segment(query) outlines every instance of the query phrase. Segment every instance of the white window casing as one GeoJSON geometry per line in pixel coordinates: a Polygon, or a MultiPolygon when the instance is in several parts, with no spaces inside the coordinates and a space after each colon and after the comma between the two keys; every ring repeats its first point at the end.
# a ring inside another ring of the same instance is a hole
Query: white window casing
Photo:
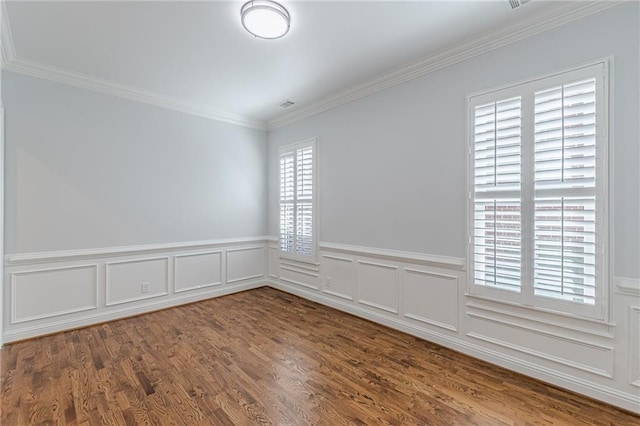
{"type": "Polygon", "coordinates": [[[608,61],[603,61],[472,96],[468,99],[469,147],[468,169],[469,195],[469,217],[468,228],[469,250],[469,293],[506,301],[606,321],[607,308],[608,254],[608,61]]]}

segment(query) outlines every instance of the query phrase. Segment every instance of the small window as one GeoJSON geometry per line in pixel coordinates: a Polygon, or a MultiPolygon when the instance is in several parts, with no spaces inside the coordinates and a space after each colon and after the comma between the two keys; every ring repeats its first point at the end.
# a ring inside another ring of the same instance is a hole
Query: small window
{"type": "Polygon", "coordinates": [[[605,284],[607,280],[607,173],[608,151],[606,62],[589,66],[474,96],[469,99],[470,135],[469,139],[470,213],[470,280],[471,292],[538,307],[601,319],[605,316],[605,284]]]}
{"type": "Polygon", "coordinates": [[[316,199],[317,195],[316,182],[316,139],[305,141],[280,148],[280,187],[279,196],[280,219],[279,223],[280,229],[280,253],[284,256],[309,261],[315,261],[317,236],[316,227],[316,199]]]}

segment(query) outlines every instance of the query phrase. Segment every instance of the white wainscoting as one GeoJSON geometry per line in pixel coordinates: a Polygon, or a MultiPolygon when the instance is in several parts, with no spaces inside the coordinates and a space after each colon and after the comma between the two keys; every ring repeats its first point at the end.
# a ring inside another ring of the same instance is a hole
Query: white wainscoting
{"type": "Polygon", "coordinates": [[[357,260],[357,278],[358,302],[364,305],[396,314],[398,313],[399,275],[397,266],[385,263],[357,260]]]}
{"type": "Polygon", "coordinates": [[[264,277],[265,261],[265,249],[264,244],[257,246],[227,249],[227,260],[226,264],[227,274],[227,283],[233,283],[246,280],[260,278],[264,277]]]}
{"type": "Polygon", "coordinates": [[[169,257],[160,257],[158,258],[147,258],[106,263],[106,306],[111,306],[156,297],[168,295],[169,270],[168,272],[169,257]],[[148,287],[146,291],[141,288],[146,285],[148,287]]]}
{"type": "Polygon", "coordinates": [[[324,273],[324,284],[323,292],[328,294],[348,300],[353,302],[355,291],[354,286],[356,282],[355,275],[355,270],[353,260],[349,258],[325,254],[322,254],[322,262],[324,273]]]}
{"type": "Polygon", "coordinates": [[[268,273],[269,277],[274,278],[278,278],[279,274],[278,261],[278,245],[270,242],[268,249],[268,273]]]}
{"type": "Polygon", "coordinates": [[[612,316],[611,323],[561,315],[466,294],[465,259],[320,243],[317,262],[307,263],[280,258],[276,240],[262,237],[244,239],[62,252],[9,255],[5,257],[4,287],[4,342],[10,342],[124,317],[258,287],[265,284],[379,323],[510,369],[636,412],[640,412],[640,301],[636,290],[636,280],[624,278],[611,281],[612,316]],[[149,293],[142,293],[142,285],[149,282],[149,293]]]}
{"type": "Polygon", "coordinates": [[[280,258],[278,264],[279,276],[280,280],[298,286],[315,290],[319,290],[319,277],[320,277],[318,264],[301,262],[296,260],[280,258]]]}
{"type": "Polygon", "coordinates": [[[545,332],[535,328],[508,323],[492,316],[474,313],[469,313],[468,330],[467,336],[513,351],[528,355],[532,355],[541,359],[609,378],[613,378],[613,348],[576,339],[571,339],[545,332]]]}
{"type": "Polygon", "coordinates": [[[629,354],[629,361],[630,365],[629,372],[629,379],[631,386],[640,387],[640,306],[629,306],[630,330],[629,343],[630,347],[629,354]]]}
{"type": "Polygon", "coordinates": [[[456,332],[458,328],[458,303],[459,283],[457,275],[437,273],[421,269],[404,268],[404,293],[410,297],[404,297],[404,314],[407,318],[456,332]]]}
{"type": "Polygon", "coordinates": [[[640,347],[637,334],[640,329],[640,308],[619,310],[618,305],[627,306],[627,300],[636,301],[633,280],[625,279],[616,287],[612,285],[611,297],[625,298],[616,301],[616,311],[624,312],[605,322],[550,312],[468,295],[467,290],[465,259],[327,243],[319,243],[318,263],[294,263],[278,257],[277,241],[271,240],[268,253],[270,269],[269,284],[273,287],[403,331],[484,360],[633,411],[639,412],[640,400],[636,386],[640,385],[640,347]],[[620,321],[625,323],[623,328],[615,325],[620,321]]]}
{"type": "Polygon", "coordinates": [[[179,255],[174,255],[174,292],[177,293],[209,287],[221,285],[223,281],[222,274],[222,266],[223,250],[217,250],[209,252],[179,255]]]}
{"type": "Polygon", "coordinates": [[[15,324],[67,314],[73,314],[97,308],[98,304],[97,298],[98,268],[97,264],[44,269],[38,269],[27,271],[11,273],[11,323],[15,324]],[[66,297],[58,297],[62,293],[66,297]]]}
{"type": "Polygon", "coordinates": [[[4,318],[3,343],[11,342],[84,326],[241,291],[265,285],[265,253],[267,242],[266,237],[256,237],[171,244],[41,253],[14,254],[5,256],[4,281],[11,284],[4,289],[4,318]]]}

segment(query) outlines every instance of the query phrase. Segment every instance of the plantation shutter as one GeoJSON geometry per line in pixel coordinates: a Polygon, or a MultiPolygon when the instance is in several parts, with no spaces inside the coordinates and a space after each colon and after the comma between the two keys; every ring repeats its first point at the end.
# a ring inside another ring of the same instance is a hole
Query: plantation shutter
{"type": "Polygon", "coordinates": [[[295,225],[294,217],[295,205],[295,181],[294,168],[295,158],[293,153],[281,154],[280,161],[280,245],[281,251],[288,253],[294,253],[295,247],[294,248],[295,225]]]}
{"type": "Polygon", "coordinates": [[[548,88],[535,92],[534,133],[535,161],[534,172],[535,198],[534,238],[534,290],[536,295],[575,301],[591,305],[595,304],[596,278],[596,80],[592,78],[548,88]]]}
{"type": "Polygon", "coordinates": [[[579,315],[602,319],[606,316],[607,239],[607,125],[607,62],[601,62],[484,93],[469,98],[469,221],[470,291],[486,297],[579,315]]]}
{"type": "Polygon", "coordinates": [[[315,257],[315,250],[316,238],[314,229],[315,201],[314,141],[309,141],[282,148],[280,155],[280,246],[281,252],[295,257],[315,257]]]}
{"type": "Polygon", "coordinates": [[[313,190],[313,148],[309,146],[297,150],[297,162],[296,177],[297,187],[296,196],[297,200],[296,213],[296,247],[298,255],[311,256],[313,253],[313,190]]]}
{"type": "Polygon", "coordinates": [[[516,291],[520,291],[522,254],[521,239],[521,209],[520,196],[521,172],[521,97],[516,97],[477,106],[474,111],[474,185],[474,223],[473,227],[474,275],[476,284],[516,291]]]}

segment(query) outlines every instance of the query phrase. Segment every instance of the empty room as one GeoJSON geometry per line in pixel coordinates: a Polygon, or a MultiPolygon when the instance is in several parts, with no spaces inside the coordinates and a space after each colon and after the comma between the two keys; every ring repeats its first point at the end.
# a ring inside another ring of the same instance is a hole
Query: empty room
{"type": "Polygon", "coordinates": [[[1,1],[0,225],[0,425],[61,425],[640,425],[640,2],[510,0],[422,1],[25,1],[1,1]]]}

